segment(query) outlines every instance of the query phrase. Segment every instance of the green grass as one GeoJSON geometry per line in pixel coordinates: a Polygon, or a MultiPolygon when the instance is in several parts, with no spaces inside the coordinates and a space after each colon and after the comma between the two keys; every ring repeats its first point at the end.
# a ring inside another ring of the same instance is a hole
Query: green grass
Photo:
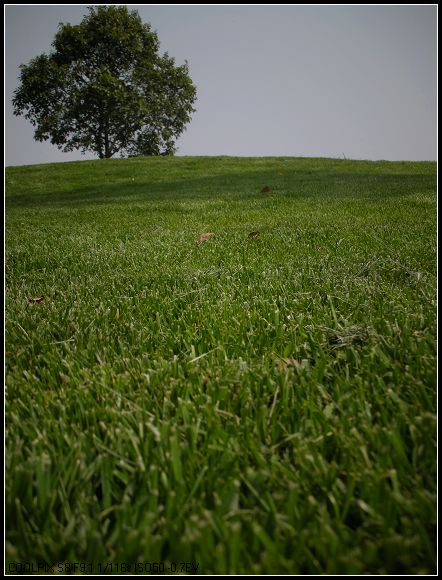
{"type": "Polygon", "coordinates": [[[151,562],[199,562],[198,574],[352,574],[435,573],[436,565],[436,163],[403,163],[291,158],[182,158],[112,160],[6,168],[6,550],[7,562],[92,563],[95,573],[102,562],[133,564],[151,562]],[[216,234],[201,244],[196,239],[205,231],[216,234]]]}

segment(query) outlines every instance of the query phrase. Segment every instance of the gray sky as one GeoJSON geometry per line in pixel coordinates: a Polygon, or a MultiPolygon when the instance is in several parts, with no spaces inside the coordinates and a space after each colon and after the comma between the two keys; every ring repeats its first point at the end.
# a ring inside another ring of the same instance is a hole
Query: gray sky
{"type": "MultiPolygon", "coordinates": [[[[437,5],[408,6],[310,6],[288,5],[272,6],[128,5],[158,32],[162,52],[168,51],[179,65],[188,59],[190,75],[198,89],[197,111],[178,143],[178,155],[299,156],[345,157],[355,159],[436,160],[437,68],[437,5]]],[[[93,154],[63,153],[47,142],[35,143],[31,123],[12,115],[11,97],[18,84],[19,65],[50,49],[59,22],[79,24],[86,11],[86,5],[10,5],[5,7],[5,165],[17,165],[94,158],[93,154]]]]}

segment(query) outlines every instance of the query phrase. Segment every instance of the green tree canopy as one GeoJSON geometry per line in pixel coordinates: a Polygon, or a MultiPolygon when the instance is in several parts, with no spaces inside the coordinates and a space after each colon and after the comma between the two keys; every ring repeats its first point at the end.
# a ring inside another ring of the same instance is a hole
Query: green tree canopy
{"type": "Polygon", "coordinates": [[[176,140],[190,120],[196,98],[196,89],[189,76],[187,62],[179,67],[167,53],[160,55],[158,37],[148,24],[143,24],[138,13],[121,6],[98,6],[88,8],[88,13],[79,25],[61,24],[52,44],[54,51],[36,57],[27,64],[20,67],[20,84],[13,96],[14,115],[25,115],[35,128],[34,138],[39,141],[49,140],[65,152],[74,150],[93,151],[101,158],[108,158],[118,153],[122,155],[154,155],[174,153],[176,140]]]}

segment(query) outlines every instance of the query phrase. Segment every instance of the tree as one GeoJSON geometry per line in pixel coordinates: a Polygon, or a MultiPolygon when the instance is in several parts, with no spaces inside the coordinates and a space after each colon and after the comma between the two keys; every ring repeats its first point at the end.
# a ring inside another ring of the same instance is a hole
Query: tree
{"type": "Polygon", "coordinates": [[[89,12],[79,25],[61,24],[52,44],[54,51],[36,57],[27,64],[20,67],[20,84],[13,96],[14,115],[25,115],[35,128],[34,138],[39,141],[49,140],[65,152],[76,149],[95,152],[100,158],[110,158],[118,152],[122,155],[166,155],[175,153],[175,142],[190,120],[196,98],[196,89],[188,74],[188,65],[176,66],[174,58],[159,54],[159,42],[157,34],[151,30],[150,24],[143,24],[138,13],[123,6],[104,6],[88,7],[89,12]]]}

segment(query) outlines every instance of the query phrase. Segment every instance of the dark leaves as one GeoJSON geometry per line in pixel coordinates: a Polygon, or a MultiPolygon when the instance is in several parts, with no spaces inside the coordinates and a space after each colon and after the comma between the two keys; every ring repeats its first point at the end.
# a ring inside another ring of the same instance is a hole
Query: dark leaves
{"type": "Polygon", "coordinates": [[[326,335],[328,345],[332,351],[339,349],[353,346],[362,345],[367,342],[369,338],[369,334],[368,330],[359,326],[353,325],[354,326],[343,327],[336,329],[327,329],[326,335]]]}
{"type": "Polygon", "coordinates": [[[29,299],[29,303],[34,304],[40,304],[45,300],[45,296],[40,296],[42,297],[31,298],[29,299]]]}
{"type": "Polygon", "coordinates": [[[198,243],[201,243],[206,241],[215,235],[215,233],[211,232],[201,234],[198,238],[198,243]]]}

